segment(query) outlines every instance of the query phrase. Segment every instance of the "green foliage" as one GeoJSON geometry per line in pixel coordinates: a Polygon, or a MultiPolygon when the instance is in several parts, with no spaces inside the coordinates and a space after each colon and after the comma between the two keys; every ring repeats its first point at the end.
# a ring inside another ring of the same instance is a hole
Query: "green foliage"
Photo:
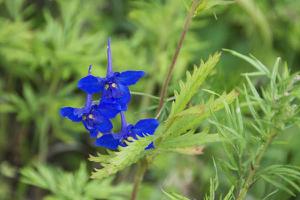
{"type": "Polygon", "coordinates": [[[220,58],[220,53],[216,53],[205,62],[205,64],[202,60],[201,63],[199,67],[194,66],[194,70],[192,74],[189,72],[186,73],[186,80],[184,84],[181,80],[179,83],[180,88],[179,92],[175,91],[174,90],[174,95],[176,100],[173,104],[169,118],[170,117],[175,114],[182,111],[186,106],[194,95],[197,93],[199,88],[203,83],[207,77],[212,71],[218,62],[220,58]]]}
{"type": "Polygon", "coordinates": [[[90,160],[96,162],[100,162],[103,167],[104,168],[98,169],[97,169],[93,172],[91,177],[93,178],[102,179],[106,177],[110,176],[136,162],[146,154],[145,148],[150,144],[153,139],[150,135],[149,137],[140,138],[137,140],[132,142],[128,142],[128,146],[126,147],[120,147],[118,152],[113,152],[108,155],[104,155],[92,156],[91,155],[90,160]]]}
{"type": "Polygon", "coordinates": [[[23,182],[41,188],[45,190],[48,190],[52,193],[46,197],[46,199],[57,200],[61,200],[76,199],[81,200],[104,199],[124,199],[130,189],[130,185],[126,184],[114,185],[112,183],[112,178],[106,179],[102,181],[93,180],[89,180],[85,165],[81,164],[79,169],[75,173],[65,172],[60,169],[51,167],[44,165],[38,164],[34,167],[29,167],[22,169],[21,173],[23,182]]]}
{"type": "Polygon", "coordinates": [[[298,89],[298,74],[291,75],[288,71],[285,65],[280,73],[280,64],[278,58],[271,71],[264,65],[254,57],[248,57],[233,51],[229,52],[245,60],[254,66],[258,72],[244,74],[248,85],[244,87],[243,96],[246,98],[242,108],[238,101],[234,107],[226,106],[226,120],[221,122],[211,122],[216,126],[218,131],[223,137],[227,139],[233,136],[236,140],[224,143],[225,154],[227,158],[219,161],[223,170],[229,179],[231,184],[236,187],[237,199],[244,199],[251,186],[261,179],[295,196],[294,190],[299,192],[299,177],[300,169],[294,166],[276,165],[263,165],[262,160],[266,155],[273,142],[289,128],[296,125],[299,120],[298,116],[299,110],[298,104],[299,100],[294,94],[298,89]],[[249,77],[263,76],[267,78],[268,83],[267,87],[257,89],[249,77]],[[242,111],[249,114],[253,120],[247,122],[244,115],[242,115],[242,111]],[[248,112],[244,107],[248,107],[248,112]]]}
{"type": "Polygon", "coordinates": [[[285,191],[294,196],[297,195],[292,191],[295,191],[300,192],[300,182],[299,184],[300,176],[300,168],[296,166],[282,165],[272,165],[270,166],[265,168],[258,172],[258,176],[267,182],[268,182],[276,187],[285,191]]]}
{"type": "Polygon", "coordinates": [[[210,184],[209,193],[205,195],[205,200],[213,200],[217,199],[224,200],[233,200],[235,199],[234,194],[234,186],[231,187],[227,194],[226,194],[223,198],[221,194],[218,199],[216,196],[216,192],[219,186],[219,179],[217,175],[215,177],[210,179],[210,184]]]}
{"type": "Polygon", "coordinates": [[[218,134],[208,134],[208,130],[199,133],[195,133],[191,131],[185,134],[178,136],[172,138],[163,142],[160,147],[161,148],[164,150],[180,149],[181,148],[194,147],[215,142],[219,142],[223,140],[222,139],[218,134]]]}
{"type": "Polygon", "coordinates": [[[162,192],[169,198],[167,199],[174,200],[189,200],[189,199],[181,195],[174,192],[169,193],[165,191],[162,192]]]}
{"type": "Polygon", "coordinates": [[[187,73],[187,79],[185,83],[180,82],[180,86],[181,88],[180,93],[175,92],[175,101],[172,105],[172,111],[167,121],[159,126],[157,131],[156,131],[153,139],[152,137],[140,138],[139,140],[128,143],[128,147],[120,148],[120,151],[111,153],[109,156],[105,155],[92,156],[89,160],[96,162],[100,162],[103,167],[92,174],[92,178],[102,179],[115,173],[136,162],[147,154],[155,155],[156,151],[164,150],[177,151],[182,148],[194,147],[208,143],[220,141],[220,138],[215,134],[209,134],[199,133],[195,134],[188,131],[189,130],[195,130],[201,122],[213,113],[223,108],[224,102],[230,103],[235,99],[238,94],[234,91],[227,95],[225,94],[214,100],[210,100],[207,104],[194,106],[184,110],[184,109],[193,96],[199,89],[200,86],[216,64],[219,58],[220,54],[215,54],[215,56],[209,58],[206,63],[202,62],[200,68],[194,68],[193,74],[187,73]],[[155,149],[150,151],[145,151],[145,148],[153,141],[155,145],[155,149]],[[179,142],[178,146],[174,145],[174,141],[180,141],[185,138],[184,142],[179,142]]]}
{"type": "Polygon", "coordinates": [[[216,6],[221,6],[228,5],[234,3],[234,1],[228,0],[201,0],[196,10],[195,15],[196,16],[200,14],[202,13],[200,12],[206,11],[210,11],[211,9],[212,8],[216,6]]]}
{"type": "Polygon", "coordinates": [[[106,63],[105,41],[109,35],[112,39],[112,47],[115,70],[133,69],[146,71],[147,75],[139,85],[133,87],[131,110],[136,111],[128,114],[129,121],[133,122],[139,119],[154,116],[160,89],[183,27],[184,19],[192,0],[160,0],[156,1],[136,0],[121,1],[43,0],[34,1],[24,0],[0,0],[0,175],[0,199],[40,199],[49,194],[46,198],[67,199],[73,194],[83,198],[128,199],[129,185],[120,183],[132,180],[132,164],[146,158],[149,163],[158,155],[147,173],[138,196],[144,199],[154,200],[164,198],[160,188],[164,188],[175,199],[187,195],[192,199],[203,199],[206,193],[208,199],[231,198],[238,195],[253,167],[255,172],[246,198],[286,200],[299,197],[299,170],[296,166],[300,166],[299,145],[299,73],[291,73],[299,70],[300,44],[300,1],[222,0],[201,0],[179,55],[168,92],[169,97],[160,116],[161,124],[155,136],[130,143],[128,149],[122,147],[119,152],[103,153],[102,149],[95,149],[83,128],[60,118],[57,110],[64,105],[81,106],[85,98],[77,95],[76,80],[85,75],[89,65],[93,64],[93,74],[104,76],[106,63]],[[91,158],[105,168],[94,171],[103,177],[117,173],[116,179],[88,180],[90,172],[86,172],[85,176],[79,176],[76,168],[90,153],[102,152],[91,158]],[[19,169],[37,160],[46,164],[30,168],[34,176],[28,182],[49,192],[39,195],[34,188],[26,186],[20,182],[19,169]],[[220,54],[214,54],[208,61],[193,69],[193,64],[222,48],[233,49],[237,51],[225,50],[243,59],[238,59],[225,53],[215,67],[220,54]],[[270,138],[273,142],[267,147],[259,165],[255,165],[255,159],[270,138]],[[218,181],[215,181],[211,157],[215,157],[219,168],[218,181]],[[156,143],[156,150],[144,152],[144,148],[152,141],[156,143]],[[54,164],[68,168],[70,173],[47,166],[54,164]],[[239,100],[235,101],[237,92],[228,92],[238,87],[239,100]],[[58,173],[68,181],[65,188],[58,173]],[[83,188],[76,190],[75,177],[83,188]],[[287,61],[289,67],[281,62],[278,56],[287,61]],[[206,88],[211,94],[204,92],[199,87],[206,88]],[[247,56],[235,51],[252,54],[247,56]],[[92,185],[89,192],[86,185],[92,185]],[[211,67],[201,67],[211,63],[211,67]],[[176,99],[173,103],[175,90],[176,99]]]}

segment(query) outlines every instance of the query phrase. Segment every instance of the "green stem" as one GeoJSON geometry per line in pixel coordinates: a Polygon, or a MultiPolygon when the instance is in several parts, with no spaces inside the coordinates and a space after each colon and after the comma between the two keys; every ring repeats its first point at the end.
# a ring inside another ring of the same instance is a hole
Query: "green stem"
{"type": "Polygon", "coordinates": [[[188,30],[194,14],[197,8],[200,1],[201,0],[193,0],[191,8],[187,16],[186,17],[182,33],[181,34],[179,41],[172,59],[172,61],[168,69],[167,75],[164,81],[161,92],[160,97],[159,105],[158,106],[157,113],[161,113],[161,109],[163,108],[164,100],[167,93],[168,86],[170,82],[177,60],[179,54],[182,47],[183,42],[185,38],[186,34],[188,30]]]}
{"type": "MultiPolygon", "coordinates": [[[[159,103],[157,111],[157,113],[161,113],[161,110],[163,107],[168,86],[171,79],[174,68],[184,40],[187,32],[188,30],[194,14],[200,1],[201,0],[193,0],[191,8],[187,16],[186,17],[182,33],[181,34],[179,41],[172,59],[172,61],[168,69],[167,75],[165,80],[164,81],[159,99],[159,103]]],[[[146,158],[141,161],[141,162],[136,173],[134,183],[133,189],[131,195],[131,200],[135,200],[137,196],[139,186],[141,183],[148,166],[148,162],[147,162],[146,158]]],[[[147,97],[156,97],[151,95],[147,97]]]]}
{"type": "MultiPolygon", "coordinates": [[[[141,92],[139,92],[131,91],[130,93],[134,95],[143,96],[145,96],[156,100],[160,100],[161,99],[157,96],[156,96],[149,94],[141,92]]],[[[168,102],[166,101],[171,101],[175,99],[174,97],[169,97],[171,98],[168,98],[164,101],[168,102]]]]}
{"type": "Polygon", "coordinates": [[[276,135],[275,131],[274,133],[271,133],[267,140],[262,146],[260,150],[258,152],[255,158],[254,164],[250,166],[249,171],[249,173],[242,187],[239,192],[238,196],[237,196],[236,200],[242,200],[246,198],[247,193],[254,181],[255,176],[258,169],[260,165],[262,159],[266,151],[272,142],[274,138],[276,135]]]}
{"type": "Polygon", "coordinates": [[[144,96],[157,100],[161,99],[160,98],[156,96],[149,94],[141,92],[139,92],[131,91],[130,93],[134,95],[144,96]]]}
{"type": "Polygon", "coordinates": [[[143,178],[148,166],[148,162],[147,162],[146,158],[142,160],[141,160],[136,173],[135,175],[133,189],[131,195],[131,200],[136,200],[139,187],[143,179],[143,178]]]}

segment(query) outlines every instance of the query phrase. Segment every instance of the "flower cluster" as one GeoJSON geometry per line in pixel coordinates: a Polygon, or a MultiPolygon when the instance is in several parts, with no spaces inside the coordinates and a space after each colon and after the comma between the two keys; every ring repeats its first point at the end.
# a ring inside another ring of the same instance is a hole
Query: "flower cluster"
{"type": "MultiPolygon", "coordinates": [[[[139,121],[134,125],[127,123],[125,117],[124,113],[126,110],[131,97],[130,91],[128,87],[135,84],[135,83],[146,74],[142,71],[134,71],[114,72],[112,69],[112,61],[110,45],[110,39],[108,39],[107,50],[108,61],[106,78],[99,77],[91,75],[91,65],[88,70],[88,75],[80,79],[78,83],[78,88],[86,93],[86,101],[84,107],[79,108],[67,107],[60,108],[60,115],[74,122],[82,122],[84,126],[89,132],[91,137],[96,139],[95,145],[103,147],[113,150],[115,150],[120,146],[126,146],[126,141],[131,142],[138,139],[138,136],[143,137],[149,135],[153,135],[159,124],[156,119],[143,119],[139,121]],[[114,118],[119,114],[121,118],[121,130],[117,133],[112,133],[113,126],[110,120],[114,118]],[[93,101],[93,94],[100,94],[101,96],[100,101],[93,101]]],[[[151,143],[146,149],[154,148],[153,143],[151,143]]]]}

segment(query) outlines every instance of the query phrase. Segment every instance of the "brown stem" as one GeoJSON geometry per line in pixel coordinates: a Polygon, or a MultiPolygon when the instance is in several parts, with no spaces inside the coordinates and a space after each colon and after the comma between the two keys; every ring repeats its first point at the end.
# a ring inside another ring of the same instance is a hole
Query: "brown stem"
{"type": "Polygon", "coordinates": [[[180,37],[179,41],[172,59],[172,61],[168,69],[167,75],[164,81],[160,95],[160,99],[157,111],[157,113],[160,113],[164,103],[164,101],[167,91],[168,86],[172,76],[172,72],[174,71],[175,65],[179,54],[182,47],[183,42],[185,38],[186,34],[188,30],[194,14],[200,1],[201,0],[193,0],[191,8],[187,16],[186,16],[184,25],[183,30],[180,37]]]}

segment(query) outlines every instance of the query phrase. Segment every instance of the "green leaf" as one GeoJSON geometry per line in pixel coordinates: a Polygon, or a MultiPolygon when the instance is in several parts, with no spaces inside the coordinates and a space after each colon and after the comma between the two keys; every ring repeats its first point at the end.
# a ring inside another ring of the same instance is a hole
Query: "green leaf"
{"type": "Polygon", "coordinates": [[[169,193],[163,190],[162,190],[164,194],[168,197],[169,197],[170,200],[188,200],[190,199],[174,192],[171,192],[169,193]]]}
{"type": "Polygon", "coordinates": [[[96,162],[101,162],[103,168],[99,169],[95,169],[95,172],[93,172],[91,177],[97,179],[102,179],[110,176],[138,161],[141,158],[147,153],[151,151],[152,150],[145,151],[145,149],[153,140],[153,136],[148,136],[146,137],[139,137],[138,140],[134,140],[134,142],[128,142],[128,146],[124,147],[120,147],[118,152],[112,152],[109,157],[107,155],[101,156],[103,155],[94,156],[96,157],[91,157],[90,160],[96,162]]]}
{"type": "Polygon", "coordinates": [[[253,57],[246,56],[237,52],[233,50],[228,49],[224,49],[222,50],[230,53],[231,53],[231,54],[244,60],[250,64],[254,67],[260,72],[263,74],[268,76],[268,78],[271,74],[267,67],[264,65],[258,60],[255,57],[251,56],[253,57]]]}
{"type": "Polygon", "coordinates": [[[171,111],[170,116],[171,117],[177,113],[183,111],[186,106],[193,96],[197,93],[199,88],[203,83],[219,61],[221,54],[219,53],[215,53],[214,55],[209,57],[209,58],[205,64],[202,60],[199,67],[194,66],[194,70],[192,74],[189,72],[186,73],[186,81],[184,82],[180,81],[179,83],[180,87],[180,91],[174,91],[175,97],[175,102],[173,102],[171,111]]]}
{"type": "Polygon", "coordinates": [[[164,141],[160,144],[159,148],[161,148],[165,150],[170,150],[179,148],[196,147],[202,145],[209,144],[207,143],[219,142],[225,140],[218,134],[208,134],[208,132],[207,131],[203,131],[205,132],[195,133],[189,132],[189,133],[172,138],[164,141]]]}
{"type": "Polygon", "coordinates": [[[234,1],[230,0],[201,0],[196,10],[195,15],[196,16],[200,14],[201,14],[202,11],[205,11],[210,9],[216,6],[223,6],[228,5],[234,3],[234,1]]]}
{"type": "Polygon", "coordinates": [[[239,95],[236,91],[233,91],[226,95],[227,94],[225,94],[221,96],[217,99],[209,102],[205,104],[194,106],[179,113],[173,116],[172,118],[168,119],[164,126],[157,130],[157,131],[154,136],[160,136],[164,139],[170,136],[170,135],[175,136],[177,136],[181,134],[186,132],[188,130],[197,128],[203,120],[204,120],[212,114],[212,113],[217,111],[223,108],[225,104],[224,105],[225,101],[228,104],[232,103],[234,99],[239,95]]]}
{"type": "Polygon", "coordinates": [[[56,181],[57,175],[58,177],[61,172],[59,170],[42,165],[37,165],[33,168],[34,167],[27,167],[22,169],[21,172],[22,178],[21,180],[25,183],[39,187],[45,189],[47,189],[53,192],[57,190],[56,185],[57,187],[56,181]]]}
{"type": "Polygon", "coordinates": [[[78,199],[82,200],[103,199],[123,199],[119,196],[127,197],[128,191],[132,187],[128,184],[112,185],[113,177],[111,177],[102,181],[96,180],[89,180],[88,175],[86,170],[86,166],[83,162],[75,173],[65,172],[57,168],[52,167],[38,164],[34,167],[26,167],[21,170],[22,177],[22,181],[28,184],[36,186],[46,190],[48,190],[52,193],[45,199],[69,200],[78,199]]]}
{"type": "Polygon", "coordinates": [[[274,185],[280,189],[284,190],[289,193],[293,195],[292,189],[291,191],[290,188],[292,188],[298,192],[300,192],[300,186],[298,180],[300,180],[300,168],[295,166],[287,165],[272,165],[258,172],[258,175],[268,182],[272,181],[274,185]],[[285,186],[289,184],[289,187],[285,186]],[[289,188],[289,189],[288,191],[287,188],[289,188]]]}
{"type": "Polygon", "coordinates": [[[269,177],[265,175],[261,175],[262,178],[267,182],[282,190],[287,192],[288,193],[293,196],[295,196],[295,193],[285,185],[278,181],[273,178],[269,177]]]}

